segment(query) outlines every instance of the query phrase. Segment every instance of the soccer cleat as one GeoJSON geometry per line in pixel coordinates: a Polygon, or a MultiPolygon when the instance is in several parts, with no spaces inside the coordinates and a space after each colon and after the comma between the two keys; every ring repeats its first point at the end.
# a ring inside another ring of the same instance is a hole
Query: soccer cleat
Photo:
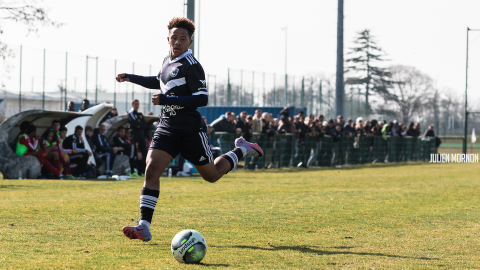
{"type": "Polygon", "coordinates": [[[235,139],[235,146],[238,147],[245,147],[247,151],[247,155],[246,153],[245,157],[251,156],[261,158],[263,155],[263,151],[260,146],[257,145],[259,144],[253,143],[248,142],[242,137],[235,139]]]}
{"type": "Polygon", "coordinates": [[[152,239],[152,236],[149,230],[146,226],[140,225],[139,225],[131,227],[132,226],[124,226],[122,230],[125,236],[130,239],[137,239],[142,240],[146,243],[152,239]]]}
{"type": "Polygon", "coordinates": [[[140,175],[139,175],[135,172],[133,173],[132,174],[131,172],[130,177],[140,177],[140,175]]]}

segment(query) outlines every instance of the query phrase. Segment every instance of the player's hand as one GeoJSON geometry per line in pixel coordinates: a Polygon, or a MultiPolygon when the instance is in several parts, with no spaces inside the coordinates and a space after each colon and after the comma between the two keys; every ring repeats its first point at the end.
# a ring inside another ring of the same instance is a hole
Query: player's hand
{"type": "Polygon", "coordinates": [[[78,152],[78,150],[77,149],[73,149],[72,152],[73,154],[77,154],[78,152]]]}
{"type": "Polygon", "coordinates": [[[118,147],[113,147],[113,152],[115,155],[118,151],[118,147]]]}
{"type": "Polygon", "coordinates": [[[117,82],[130,82],[130,80],[127,76],[126,78],[126,74],[124,73],[120,73],[122,74],[118,74],[116,78],[117,82]]]}
{"type": "Polygon", "coordinates": [[[88,149],[87,151],[86,149],[88,156],[91,156],[92,154],[88,149]]]}
{"type": "Polygon", "coordinates": [[[151,99],[153,104],[156,105],[160,105],[160,94],[153,94],[152,98],[151,99]]]}

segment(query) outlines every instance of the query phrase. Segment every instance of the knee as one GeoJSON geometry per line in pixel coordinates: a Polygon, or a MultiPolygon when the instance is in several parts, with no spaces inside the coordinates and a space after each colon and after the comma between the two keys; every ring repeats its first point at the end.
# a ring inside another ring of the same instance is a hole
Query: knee
{"type": "Polygon", "coordinates": [[[204,180],[210,183],[214,183],[219,180],[219,177],[216,175],[210,175],[206,176],[202,176],[204,180]]]}
{"type": "Polygon", "coordinates": [[[55,159],[59,159],[59,156],[57,152],[52,152],[52,158],[55,159]]]}

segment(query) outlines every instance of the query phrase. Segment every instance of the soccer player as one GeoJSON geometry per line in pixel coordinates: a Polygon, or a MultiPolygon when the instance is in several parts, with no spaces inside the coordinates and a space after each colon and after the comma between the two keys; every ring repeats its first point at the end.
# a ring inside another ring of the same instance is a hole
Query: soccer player
{"type": "Polygon", "coordinates": [[[207,106],[208,96],[203,68],[193,56],[189,47],[193,41],[192,37],[195,30],[193,22],[185,18],[173,18],[168,25],[168,41],[170,48],[169,54],[165,57],[160,73],[156,76],[146,77],[123,73],[117,75],[117,82],[130,82],[152,89],[160,89],[160,93],[153,95],[152,100],[153,105],[163,105],[160,120],[147,156],[147,164],[145,180],[140,199],[140,220],[137,226],[128,226],[123,228],[123,232],[129,239],[139,239],[147,242],[152,239],[150,228],[152,218],[159,195],[160,177],[174,157],[180,154],[193,164],[202,177],[207,181],[213,183],[234,168],[240,159],[246,156],[263,157],[263,150],[256,144],[250,143],[241,138],[236,139],[235,144],[236,148],[214,160],[207,140],[206,126],[202,119],[201,114],[197,111],[197,107],[207,106]]]}

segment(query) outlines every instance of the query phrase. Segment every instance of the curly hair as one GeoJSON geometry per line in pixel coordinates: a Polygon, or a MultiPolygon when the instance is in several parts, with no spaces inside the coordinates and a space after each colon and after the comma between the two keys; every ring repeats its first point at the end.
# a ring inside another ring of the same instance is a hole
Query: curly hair
{"type": "Polygon", "coordinates": [[[181,28],[186,29],[189,35],[190,39],[191,39],[195,31],[195,26],[193,22],[187,18],[181,17],[175,17],[169,22],[168,27],[169,33],[171,29],[176,28],[181,28]]]}

